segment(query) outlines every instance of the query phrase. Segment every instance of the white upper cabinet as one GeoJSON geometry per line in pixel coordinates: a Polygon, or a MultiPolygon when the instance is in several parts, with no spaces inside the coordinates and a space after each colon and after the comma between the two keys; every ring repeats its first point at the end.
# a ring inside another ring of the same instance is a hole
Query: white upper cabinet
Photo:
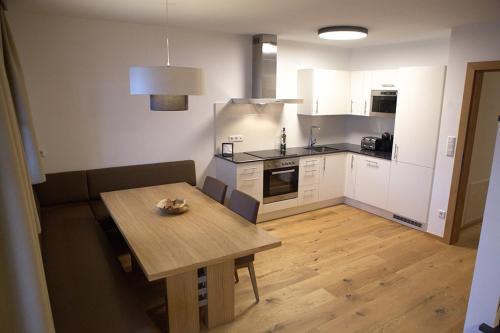
{"type": "Polygon", "coordinates": [[[395,124],[393,155],[394,160],[430,168],[434,167],[443,96],[445,73],[445,65],[435,67],[413,67],[403,68],[399,70],[397,106],[395,124]]]}
{"type": "Polygon", "coordinates": [[[322,201],[342,197],[344,196],[345,182],[345,177],[346,153],[338,153],[334,154],[324,155],[322,162],[323,164],[319,166],[322,168],[319,187],[319,200],[322,201]]]}
{"type": "Polygon", "coordinates": [[[370,71],[371,77],[371,90],[388,90],[397,89],[398,85],[398,69],[392,69],[390,70],[378,70],[370,71]]]}
{"type": "Polygon", "coordinates": [[[335,115],[350,114],[350,72],[345,71],[318,69],[300,69],[298,73],[297,95],[304,100],[303,104],[299,104],[298,109],[298,114],[309,115],[335,115]]]}
{"type": "Polygon", "coordinates": [[[364,116],[368,116],[369,114],[371,98],[371,71],[354,71],[350,73],[351,85],[351,106],[350,113],[353,115],[364,116]]]}

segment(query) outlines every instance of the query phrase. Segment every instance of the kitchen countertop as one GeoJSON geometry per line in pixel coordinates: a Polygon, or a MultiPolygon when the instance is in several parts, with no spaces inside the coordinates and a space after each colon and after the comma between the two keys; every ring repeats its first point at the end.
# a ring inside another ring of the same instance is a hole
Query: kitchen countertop
{"type": "MultiPolygon", "coordinates": [[[[322,147],[333,148],[332,150],[328,149],[321,151],[317,151],[300,147],[292,147],[287,149],[287,155],[280,158],[286,158],[310,156],[345,152],[349,152],[387,160],[391,160],[392,156],[392,152],[374,151],[362,149],[360,145],[345,143],[339,143],[335,144],[323,144],[315,146],[317,147],[322,147]]],[[[231,157],[225,157],[220,154],[214,155],[217,157],[237,164],[262,161],[267,159],[257,157],[246,153],[236,153],[231,157]]]]}

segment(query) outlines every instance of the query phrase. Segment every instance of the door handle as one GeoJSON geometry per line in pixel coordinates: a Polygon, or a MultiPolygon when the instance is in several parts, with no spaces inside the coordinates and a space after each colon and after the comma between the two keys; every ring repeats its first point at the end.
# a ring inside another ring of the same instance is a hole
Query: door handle
{"type": "Polygon", "coordinates": [[[353,111],[353,100],[351,100],[351,107],[350,112],[352,115],[353,111]]]}
{"type": "Polygon", "coordinates": [[[378,162],[373,161],[369,160],[366,160],[368,166],[369,166],[377,167],[378,169],[378,162]]]}
{"type": "Polygon", "coordinates": [[[351,155],[351,171],[353,169],[354,159],[354,155],[351,155]]]}
{"type": "Polygon", "coordinates": [[[319,99],[316,99],[316,114],[319,113],[319,99]]]}
{"type": "Polygon", "coordinates": [[[364,104],[364,115],[366,115],[367,109],[367,102],[365,99],[364,104]]]}
{"type": "Polygon", "coordinates": [[[397,144],[395,144],[394,147],[395,148],[394,155],[394,160],[398,160],[398,152],[399,148],[397,144]]]}
{"type": "Polygon", "coordinates": [[[292,169],[290,170],[286,170],[271,172],[272,175],[282,174],[289,173],[293,173],[296,171],[292,169]]]}
{"type": "Polygon", "coordinates": [[[324,164],[323,162],[323,171],[325,171],[326,165],[326,157],[324,157],[323,160],[324,164]]]}

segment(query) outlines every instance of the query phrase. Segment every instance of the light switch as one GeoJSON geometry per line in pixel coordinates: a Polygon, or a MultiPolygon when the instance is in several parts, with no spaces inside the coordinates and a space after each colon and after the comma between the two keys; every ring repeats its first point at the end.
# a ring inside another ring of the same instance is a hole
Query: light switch
{"type": "Polygon", "coordinates": [[[455,153],[456,143],[456,137],[454,136],[448,136],[447,141],[447,146],[446,155],[450,157],[453,157],[455,153]]]}

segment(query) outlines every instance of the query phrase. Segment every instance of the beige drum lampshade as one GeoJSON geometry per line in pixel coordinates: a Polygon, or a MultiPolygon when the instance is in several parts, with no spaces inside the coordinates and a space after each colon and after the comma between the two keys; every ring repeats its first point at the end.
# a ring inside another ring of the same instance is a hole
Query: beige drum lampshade
{"type": "Polygon", "coordinates": [[[151,66],[149,67],[131,67],[129,71],[130,83],[130,93],[133,95],[150,95],[151,110],[160,111],[179,111],[188,109],[188,95],[203,95],[205,89],[204,84],[205,82],[204,71],[199,68],[164,66],[151,66]]]}

